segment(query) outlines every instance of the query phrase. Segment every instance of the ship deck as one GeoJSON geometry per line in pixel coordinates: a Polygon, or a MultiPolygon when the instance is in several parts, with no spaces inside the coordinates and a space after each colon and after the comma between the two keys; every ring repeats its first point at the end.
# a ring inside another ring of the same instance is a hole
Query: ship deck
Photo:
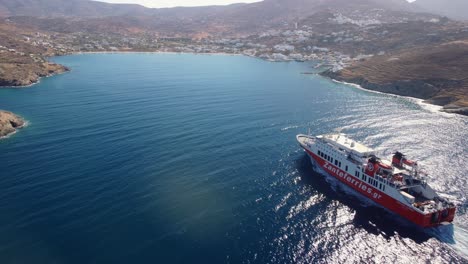
{"type": "Polygon", "coordinates": [[[348,138],[343,134],[330,134],[326,135],[319,136],[316,138],[322,138],[326,141],[337,146],[345,149],[349,151],[351,151],[365,155],[372,154],[373,154],[374,150],[360,143],[348,138]]]}

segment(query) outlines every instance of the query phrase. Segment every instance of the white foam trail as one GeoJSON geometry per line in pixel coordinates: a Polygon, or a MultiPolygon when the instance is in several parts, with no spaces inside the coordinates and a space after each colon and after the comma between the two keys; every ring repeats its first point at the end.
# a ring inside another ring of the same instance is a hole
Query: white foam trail
{"type": "Polygon", "coordinates": [[[436,105],[428,103],[425,100],[413,97],[408,96],[404,96],[388,93],[367,89],[357,84],[340,81],[333,79],[331,80],[336,83],[343,84],[368,92],[385,95],[390,95],[399,98],[403,98],[408,100],[418,105],[422,108],[430,112],[440,114],[448,117],[452,116],[456,115],[452,113],[443,112],[443,107],[441,106],[436,105]]]}
{"type": "Polygon", "coordinates": [[[288,126],[284,128],[281,128],[281,131],[286,131],[290,129],[294,129],[300,127],[296,125],[292,125],[294,126],[288,126]]]}
{"type": "Polygon", "coordinates": [[[29,122],[25,120],[23,125],[14,129],[16,130],[4,136],[1,136],[0,139],[4,139],[9,138],[18,132],[19,129],[22,129],[30,125],[30,123],[29,122]]]}
{"type": "Polygon", "coordinates": [[[453,248],[459,253],[468,259],[468,230],[460,226],[456,225],[454,225],[454,235],[455,245],[453,245],[453,248]]]}

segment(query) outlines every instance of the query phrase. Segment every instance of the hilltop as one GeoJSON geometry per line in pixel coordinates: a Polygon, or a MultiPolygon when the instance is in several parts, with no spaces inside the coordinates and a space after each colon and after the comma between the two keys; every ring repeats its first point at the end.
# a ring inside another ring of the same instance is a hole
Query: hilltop
{"type": "Polygon", "coordinates": [[[421,10],[425,10],[425,11],[440,15],[447,16],[453,19],[464,20],[468,20],[468,1],[464,0],[449,0],[451,1],[443,0],[418,0],[412,3],[421,10]]]}
{"type": "Polygon", "coordinates": [[[82,17],[86,18],[93,17],[113,16],[136,15],[141,15],[149,13],[150,9],[144,7],[139,5],[129,4],[110,4],[101,2],[85,0],[0,0],[0,16],[27,16],[50,17],[58,17],[62,16],[69,17],[82,17]]]}
{"type": "Polygon", "coordinates": [[[61,31],[75,31],[80,28],[87,30],[95,26],[99,28],[112,27],[116,24],[122,28],[135,28],[165,33],[194,33],[207,32],[213,34],[225,33],[234,34],[249,34],[272,28],[283,27],[287,24],[297,22],[314,14],[331,11],[347,13],[353,11],[370,12],[374,10],[382,10],[406,12],[418,12],[417,8],[404,0],[356,0],[352,1],[344,0],[269,0],[248,4],[236,4],[225,6],[163,8],[157,9],[135,5],[113,4],[84,0],[0,0],[0,15],[11,17],[29,17],[54,19],[61,18],[62,25],[56,24],[50,25],[47,20],[42,23],[43,30],[56,30],[59,25],[61,31]]]}

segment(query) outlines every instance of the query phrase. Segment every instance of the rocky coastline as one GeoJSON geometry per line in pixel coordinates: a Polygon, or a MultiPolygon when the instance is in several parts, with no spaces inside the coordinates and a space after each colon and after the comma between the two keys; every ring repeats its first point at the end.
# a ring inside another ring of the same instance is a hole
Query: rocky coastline
{"type": "Polygon", "coordinates": [[[47,77],[54,75],[63,73],[69,71],[69,68],[65,67],[65,66],[49,62],[42,62],[44,63],[22,64],[14,64],[8,63],[0,64],[0,87],[20,87],[29,86],[39,82],[40,78],[47,77]]]}
{"type": "Polygon", "coordinates": [[[401,96],[406,96],[421,99],[426,103],[439,106],[442,106],[441,111],[449,113],[459,114],[468,116],[468,106],[462,105],[456,103],[459,99],[456,95],[452,95],[448,92],[446,92],[442,89],[437,87],[430,83],[423,80],[394,80],[394,81],[382,84],[371,82],[362,76],[350,78],[345,77],[340,74],[340,72],[335,72],[328,70],[320,73],[320,75],[337,81],[355,84],[365,89],[373,91],[401,96]]]}
{"type": "Polygon", "coordinates": [[[25,124],[26,123],[23,118],[20,117],[10,112],[6,111],[0,110],[0,139],[5,137],[16,132],[18,130],[16,129],[21,129],[25,124]]]}
{"type": "MultiPolygon", "coordinates": [[[[61,65],[45,61],[38,63],[0,63],[0,89],[3,87],[23,87],[30,86],[40,81],[40,78],[47,77],[69,71],[69,68],[61,65]]],[[[6,111],[0,110],[0,139],[4,138],[14,133],[25,125],[24,119],[13,113],[6,111]]]]}
{"type": "Polygon", "coordinates": [[[403,96],[407,96],[425,100],[425,103],[441,106],[441,111],[459,114],[468,116],[468,74],[466,70],[468,66],[468,40],[447,42],[439,45],[431,45],[379,56],[375,56],[360,61],[356,61],[342,69],[326,71],[320,74],[335,80],[359,85],[363,88],[370,90],[403,96]]]}

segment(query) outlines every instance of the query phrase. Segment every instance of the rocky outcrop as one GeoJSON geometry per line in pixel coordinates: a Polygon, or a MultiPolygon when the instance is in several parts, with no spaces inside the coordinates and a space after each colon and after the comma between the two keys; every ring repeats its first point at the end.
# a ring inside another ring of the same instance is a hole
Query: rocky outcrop
{"type": "Polygon", "coordinates": [[[18,129],[22,128],[25,124],[25,121],[20,117],[10,112],[0,110],[0,138],[2,138],[8,135],[13,133],[18,129]]]}
{"type": "Polygon", "coordinates": [[[373,57],[365,61],[358,62],[342,70],[335,72],[329,70],[322,73],[322,75],[340,81],[357,84],[366,89],[387,93],[424,99],[428,103],[443,106],[443,111],[453,113],[468,115],[468,41],[459,41],[436,46],[414,49],[390,55],[373,57]]]}
{"type": "Polygon", "coordinates": [[[28,63],[24,64],[14,63],[0,63],[0,86],[27,86],[38,82],[41,77],[46,77],[65,72],[69,70],[67,67],[58,64],[47,62],[43,62],[41,63],[28,63]]]}

